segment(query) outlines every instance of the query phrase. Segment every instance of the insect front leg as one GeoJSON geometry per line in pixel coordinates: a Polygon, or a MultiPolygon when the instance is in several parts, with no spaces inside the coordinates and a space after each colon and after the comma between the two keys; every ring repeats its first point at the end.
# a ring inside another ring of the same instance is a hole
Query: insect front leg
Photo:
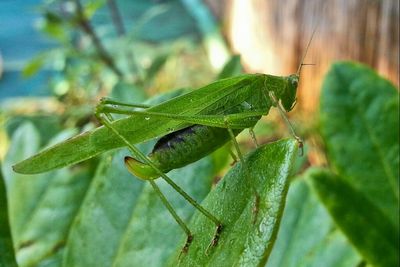
{"type": "Polygon", "coordinates": [[[269,91],[269,96],[272,101],[277,108],[280,114],[284,120],[286,124],[290,130],[293,137],[294,138],[295,138],[298,143],[300,156],[304,155],[303,154],[304,141],[297,135],[292,124],[291,123],[289,119],[286,115],[286,111],[285,110],[277,99],[275,95],[272,91],[269,91]]]}

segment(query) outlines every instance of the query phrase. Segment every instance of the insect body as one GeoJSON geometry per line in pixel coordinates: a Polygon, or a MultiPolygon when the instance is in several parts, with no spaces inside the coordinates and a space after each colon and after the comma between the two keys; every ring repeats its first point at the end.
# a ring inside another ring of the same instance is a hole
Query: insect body
{"type": "MultiPolygon", "coordinates": [[[[157,143],[148,157],[158,169],[165,173],[173,169],[185,166],[200,159],[214,151],[226,143],[243,130],[245,128],[233,129],[229,129],[229,121],[225,122],[228,129],[195,124],[162,137],[157,143]],[[231,130],[231,135],[228,130],[231,130]]],[[[255,92],[247,98],[241,103],[231,108],[227,111],[224,105],[222,111],[226,114],[242,113],[248,111],[255,110],[267,115],[271,105],[277,105],[276,99],[272,99],[268,96],[277,92],[281,100],[285,99],[282,103],[287,110],[292,110],[295,101],[298,79],[298,75],[292,75],[284,79],[277,77],[265,75],[264,77],[272,80],[275,79],[283,84],[270,83],[274,85],[270,90],[264,86],[267,82],[266,79],[260,88],[254,88],[255,92]]],[[[147,164],[130,157],[124,158],[129,170],[136,176],[146,180],[151,179],[158,178],[160,175],[153,167],[147,164]]],[[[254,124],[258,121],[261,116],[254,116],[254,124]]],[[[255,125],[249,125],[250,128],[255,125]]],[[[238,151],[239,157],[241,153],[238,151]]]]}
{"type": "MultiPolygon", "coordinates": [[[[162,171],[166,173],[173,169],[180,168],[198,160],[202,158],[223,145],[231,139],[227,129],[215,127],[211,127],[202,125],[194,125],[169,134],[161,138],[155,145],[152,152],[148,156],[151,161],[162,171]]],[[[150,179],[158,178],[160,175],[149,165],[136,160],[131,157],[126,157],[125,161],[128,168],[134,175],[145,180],[150,179]]],[[[235,129],[234,132],[235,136],[243,130],[235,129]]]]}

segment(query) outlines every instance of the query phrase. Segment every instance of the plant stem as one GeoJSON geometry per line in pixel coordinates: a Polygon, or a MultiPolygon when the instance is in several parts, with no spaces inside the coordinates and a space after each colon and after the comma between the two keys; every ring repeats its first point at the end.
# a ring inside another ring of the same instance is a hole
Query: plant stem
{"type": "MultiPolygon", "coordinates": [[[[107,0],[107,2],[110,12],[113,23],[116,29],[117,34],[121,37],[126,36],[126,32],[122,17],[118,7],[115,0],[107,0]]],[[[137,63],[134,56],[128,45],[128,48],[126,52],[126,56],[128,64],[132,72],[137,74],[137,81],[140,85],[141,84],[143,80],[139,72],[138,64],[137,63]]]]}
{"type": "Polygon", "coordinates": [[[117,6],[115,1],[113,0],[107,0],[107,2],[110,12],[113,23],[119,36],[124,36],[126,32],[125,29],[122,19],[122,17],[117,6]]]}

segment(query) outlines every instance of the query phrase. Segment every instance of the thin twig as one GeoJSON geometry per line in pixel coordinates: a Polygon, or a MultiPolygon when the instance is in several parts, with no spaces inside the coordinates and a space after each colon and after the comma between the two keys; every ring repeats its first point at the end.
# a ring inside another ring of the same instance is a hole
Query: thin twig
{"type": "Polygon", "coordinates": [[[111,15],[113,23],[119,36],[124,36],[126,32],[125,29],[123,22],[122,17],[117,6],[115,1],[113,0],[107,0],[107,2],[111,15]]]}
{"type": "Polygon", "coordinates": [[[105,49],[100,39],[95,32],[93,28],[87,18],[85,17],[82,6],[79,0],[75,0],[77,7],[77,16],[78,14],[77,20],[78,24],[87,35],[91,38],[94,45],[100,58],[117,76],[122,77],[123,75],[122,71],[121,71],[116,67],[115,63],[112,58],[105,49]]]}
{"type": "MultiPolygon", "coordinates": [[[[126,36],[126,32],[122,17],[118,7],[115,0],[107,0],[107,2],[110,12],[112,20],[118,36],[122,37],[126,36]]],[[[138,65],[134,56],[134,55],[130,49],[128,48],[126,52],[127,61],[132,73],[137,73],[138,81],[140,83],[142,82],[142,78],[140,75],[138,65]]]]}

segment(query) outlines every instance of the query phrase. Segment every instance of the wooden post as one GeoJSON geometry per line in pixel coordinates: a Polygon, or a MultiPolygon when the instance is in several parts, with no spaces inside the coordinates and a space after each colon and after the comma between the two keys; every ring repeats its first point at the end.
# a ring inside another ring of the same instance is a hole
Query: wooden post
{"type": "Polygon", "coordinates": [[[304,63],[313,63],[317,65],[302,68],[298,102],[301,111],[308,113],[313,112],[318,108],[319,93],[323,77],[332,62],[339,60],[353,60],[363,62],[374,68],[382,75],[386,77],[399,87],[399,2],[394,0],[337,0],[333,1],[319,0],[308,1],[304,0],[231,0],[226,2],[224,14],[228,15],[227,26],[228,39],[233,50],[242,55],[242,60],[248,71],[284,75],[296,72],[308,41],[316,26],[317,30],[304,63]]]}

